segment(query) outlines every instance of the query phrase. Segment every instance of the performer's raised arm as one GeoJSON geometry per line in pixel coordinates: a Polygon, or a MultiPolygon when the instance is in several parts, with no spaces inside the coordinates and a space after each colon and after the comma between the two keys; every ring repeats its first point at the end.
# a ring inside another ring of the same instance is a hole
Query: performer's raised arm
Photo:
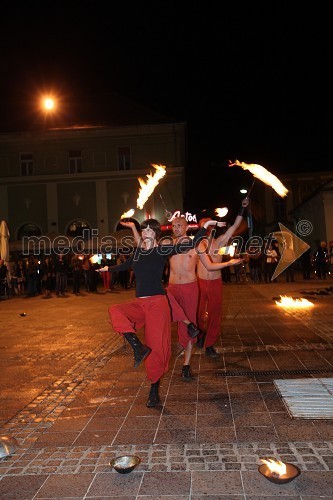
{"type": "Polygon", "coordinates": [[[225,233],[217,238],[217,242],[220,248],[221,247],[226,246],[228,242],[232,237],[236,231],[239,227],[241,223],[247,216],[247,207],[249,204],[249,197],[245,197],[240,208],[235,220],[232,226],[229,227],[225,233]]]}
{"type": "Polygon", "coordinates": [[[131,229],[132,230],[134,239],[137,246],[142,246],[142,241],[143,241],[136,227],[134,222],[130,221],[128,221],[120,220],[120,222],[123,226],[131,229]]]}

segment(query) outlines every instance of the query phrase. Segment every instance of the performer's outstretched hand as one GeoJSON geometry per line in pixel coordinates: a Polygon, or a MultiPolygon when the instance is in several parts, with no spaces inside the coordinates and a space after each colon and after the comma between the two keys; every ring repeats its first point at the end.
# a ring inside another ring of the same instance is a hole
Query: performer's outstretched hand
{"type": "Polygon", "coordinates": [[[135,228],[135,223],[131,221],[126,221],[120,220],[120,223],[125,227],[132,229],[134,226],[135,228]]]}
{"type": "Polygon", "coordinates": [[[243,259],[240,258],[236,259],[231,259],[226,263],[231,266],[234,265],[240,265],[243,261],[243,259]]]}
{"type": "Polygon", "coordinates": [[[209,220],[203,224],[203,226],[206,230],[209,226],[213,226],[224,227],[226,226],[226,222],[223,221],[209,220]]]}
{"type": "Polygon", "coordinates": [[[96,272],[107,272],[109,270],[108,266],[103,266],[105,267],[96,270],[96,272]]]}

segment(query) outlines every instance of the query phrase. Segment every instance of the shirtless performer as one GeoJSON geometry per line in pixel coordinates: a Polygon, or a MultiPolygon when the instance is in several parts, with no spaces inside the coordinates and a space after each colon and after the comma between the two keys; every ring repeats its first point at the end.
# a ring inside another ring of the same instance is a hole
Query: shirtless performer
{"type": "MultiPolygon", "coordinates": [[[[213,345],[217,340],[220,333],[222,314],[222,279],[220,271],[214,270],[210,270],[204,265],[201,256],[197,270],[199,290],[198,323],[200,330],[205,331],[205,319],[206,313],[208,313],[206,328],[206,332],[198,337],[197,342],[197,347],[203,347],[205,342],[206,348],[205,352],[208,357],[215,358],[219,356],[213,345]]],[[[199,255],[203,254],[210,259],[212,263],[217,263],[222,261],[222,255],[219,254],[218,250],[226,245],[238,228],[243,220],[246,216],[246,208],[250,202],[247,196],[242,202],[242,206],[237,216],[233,225],[222,235],[213,240],[212,233],[198,245],[199,255]]],[[[200,227],[209,219],[202,219],[199,221],[200,227]]]]}
{"type": "MultiPolygon", "coordinates": [[[[199,291],[196,271],[198,262],[198,252],[195,248],[184,253],[173,256],[169,258],[170,273],[168,286],[166,290],[173,310],[172,296],[182,308],[190,322],[196,325],[198,303],[199,301],[199,291]]],[[[184,362],[181,375],[183,381],[191,381],[193,378],[190,368],[190,362],[195,339],[189,337],[186,330],[186,326],[183,321],[178,321],[178,336],[180,345],[184,348],[184,362]]],[[[185,217],[178,217],[172,220],[173,240],[173,244],[179,244],[182,240],[188,241],[187,232],[188,226],[185,217]]],[[[202,264],[215,272],[228,265],[236,265],[240,263],[241,259],[235,259],[226,263],[212,263],[206,254],[202,254],[200,257],[202,264]]],[[[176,321],[177,317],[173,313],[173,320],[176,321]]]]}

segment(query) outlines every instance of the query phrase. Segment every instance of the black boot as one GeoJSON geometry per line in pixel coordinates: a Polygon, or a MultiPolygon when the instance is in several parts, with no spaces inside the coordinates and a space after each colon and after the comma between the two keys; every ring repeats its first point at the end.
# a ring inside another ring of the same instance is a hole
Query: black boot
{"type": "Polygon", "coordinates": [[[134,353],[134,367],[135,367],[139,366],[144,359],[150,354],[151,350],[152,349],[147,346],[143,344],[142,344],[137,335],[131,332],[129,333],[124,333],[123,335],[127,341],[128,341],[132,348],[134,353]]]}
{"type": "Polygon", "coordinates": [[[190,322],[187,326],[188,335],[193,339],[197,337],[201,332],[197,326],[194,323],[190,322]]]}
{"type": "Polygon", "coordinates": [[[194,378],[192,374],[190,369],[190,365],[183,365],[182,369],[181,378],[182,376],[182,381],[189,382],[192,380],[194,380],[194,378]]]}
{"type": "Polygon", "coordinates": [[[205,341],[206,334],[205,333],[201,333],[203,334],[200,334],[200,337],[199,335],[197,339],[196,346],[199,348],[203,348],[205,341]]]}
{"type": "Polygon", "coordinates": [[[218,358],[219,356],[218,352],[217,352],[213,346],[208,346],[210,347],[206,347],[206,351],[205,352],[206,356],[213,358],[218,358]]]}
{"type": "Polygon", "coordinates": [[[151,384],[151,387],[148,400],[146,404],[147,407],[156,407],[160,402],[159,393],[158,395],[159,384],[159,380],[156,382],[151,384]]]}

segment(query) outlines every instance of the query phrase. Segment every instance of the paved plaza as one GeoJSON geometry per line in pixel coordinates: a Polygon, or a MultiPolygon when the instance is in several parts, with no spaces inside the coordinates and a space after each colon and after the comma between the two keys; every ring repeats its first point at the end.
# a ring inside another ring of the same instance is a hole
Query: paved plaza
{"type": "Polygon", "coordinates": [[[192,364],[195,381],[183,382],[180,376],[183,361],[173,324],[173,352],[169,371],[161,381],[161,407],[147,408],[146,403],[150,385],[143,366],[134,370],[132,353],[120,336],[113,333],[108,316],[109,305],[130,300],[134,297],[134,289],[76,295],[69,293],[64,297],[2,298],[0,302],[0,435],[14,437],[20,445],[15,453],[0,460],[0,499],[155,499],[177,500],[196,499],[250,500],[278,498],[316,500],[320,498],[333,499],[333,420],[322,418],[293,418],[275,385],[274,380],[333,378],[333,279],[304,281],[298,276],[295,283],[285,283],[283,276],[276,283],[253,285],[249,283],[224,285],[223,322],[220,341],[216,347],[220,354],[218,359],[207,358],[203,349],[195,349],[192,364]],[[281,485],[271,483],[259,473],[260,458],[272,458],[296,465],[302,472],[294,481],[281,485]],[[275,302],[282,295],[307,298],[315,303],[311,311],[292,311],[279,308],[275,302]],[[130,474],[119,474],[108,465],[112,458],[129,454],[139,455],[141,462],[130,474]]]}

